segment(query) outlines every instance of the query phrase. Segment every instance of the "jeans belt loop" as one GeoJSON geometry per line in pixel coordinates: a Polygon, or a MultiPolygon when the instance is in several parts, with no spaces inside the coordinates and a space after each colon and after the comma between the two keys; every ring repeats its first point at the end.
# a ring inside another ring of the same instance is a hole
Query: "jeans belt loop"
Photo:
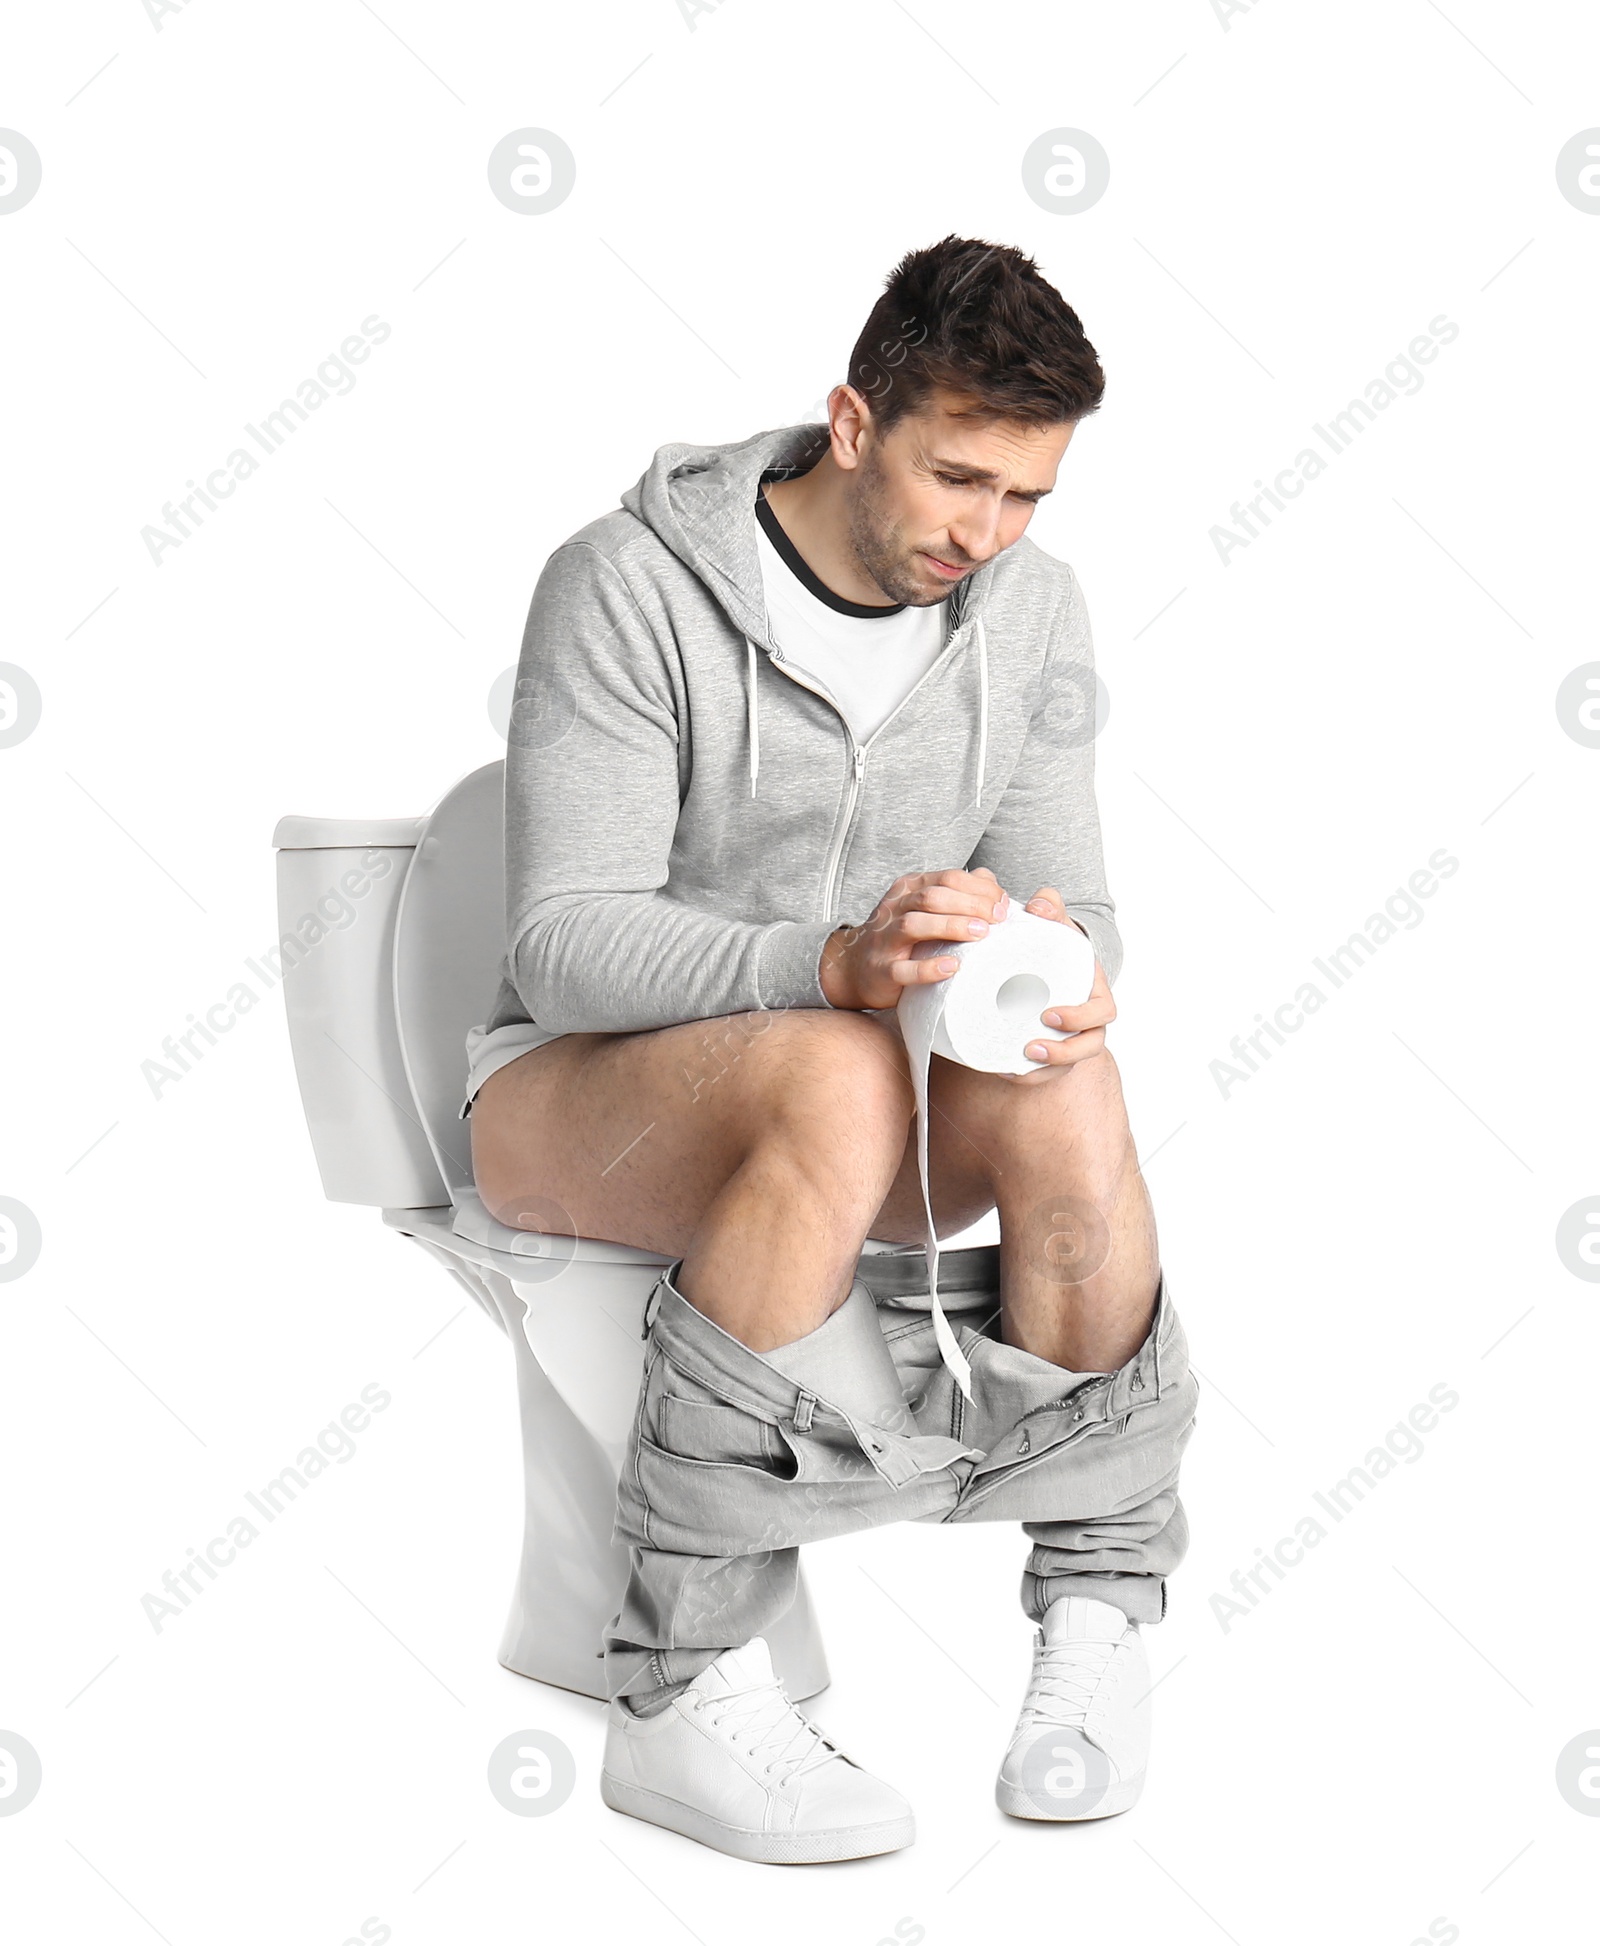
{"type": "Polygon", "coordinates": [[[796,1402],[793,1419],[794,1430],[802,1435],[810,1431],[817,1402],[816,1396],[806,1391],[801,1391],[796,1402]]]}
{"type": "Polygon", "coordinates": [[[642,1340],[648,1340],[657,1314],[659,1310],[662,1289],[669,1272],[664,1271],[651,1287],[643,1310],[640,1336],[642,1340]]]}

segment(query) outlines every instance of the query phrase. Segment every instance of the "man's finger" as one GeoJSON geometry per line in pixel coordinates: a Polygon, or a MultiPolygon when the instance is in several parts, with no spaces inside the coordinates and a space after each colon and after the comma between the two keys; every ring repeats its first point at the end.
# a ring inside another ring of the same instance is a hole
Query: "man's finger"
{"type": "Polygon", "coordinates": [[[1049,1069],[1073,1065],[1102,1053],[1105,1046],[1104,1028],[1097,1027],[1080,1033],[1069,1040],[1029,1042],[1026,1051],[1030,1059],[1042,1060],[1045,1065],[1032,1072],[1041,1075],[1049,1069]]]}
{"type": "Polygon", "coordinates": [[[899,915],[921,912],[951,914],[991,921],[999,901],[989,892],[959,892],[944,888],[929,888],[922,893],[909,896],[897,909],[899,915]]]}
{"type": "Polygon", "coordinates": [[[998,882],[993,873],[984,868],[974,872],[954,868],[939,872],[921,875],[921,883],[928,887],[942,887],[955,891],[993,898],[998,882]]]}
{"type": "Polygon", "coordinates": [[[1107,993],[1103,995],[1093,994],[1084,1002],[1076,1006],[1058,1005],[1050,1007],[1041,1017],[1042,1024],[1070,1031],[1077,1031],[1104,1026],[1116,1019],[1116,1008],[1111,996],[1107,993]]]}
{"type": "Polygon", "coordinates": [[[931,938],[969,941],[983,936],[990,928],[991,923],[986,912],[974,912],[969,908],[953,911],[911,911],[901,915],[900,925],[905,934],[914,940],[931,938]]]}
{"type": "Polygon", "coordinates": [[[958,963],[955,959],[943,956],[898,960],[891,962],[887,970],[891,979],[901,986],[931,983],[950,977],[957,969],[958,963]]]}

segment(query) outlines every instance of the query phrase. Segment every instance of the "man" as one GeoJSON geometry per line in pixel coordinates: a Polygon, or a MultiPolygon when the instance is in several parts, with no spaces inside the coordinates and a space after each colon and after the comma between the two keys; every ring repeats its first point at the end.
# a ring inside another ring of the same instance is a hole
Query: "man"
{"type": "Polygon", "coordinates": [[[622,503],[555,551],[536,587],[522,653],[506,773],[507,963],[492,1016],[469,1036],[474,1171],[483,1202],[504,1222],[610,1238],[672,1256],[651,1297],[645,1377],[616,1516],[633,1572],[604,1644],[612,1700],[601,1788],[608,1804],[746,1858],[797,1863],[891,1851],[913,1840],[911,1807],[813,1727],[774,1677],[765,1636],[794,1600],[800,1544],[896,1518],[1024,1520],[1032,1542],[1021,1597],[1037,1628],[1032,1679],[995,1788],[1001,1808],[1023,1818],[1078,1819],[1126,1810],[1143,1784],[1150,1684],[1139,1626],[1159,1620],[1187,1535],[1176,1486],[1196,1396],[1105,1032],[1122,951],[1104,878],[1093,782],[1093,647],[1076,577],[1023,536],[1105,379],[1075,313],[1019,251],[952,237],[907,256],[888,279],[820,426],[789,427],[722,448],[665,447],[622,503]],[[908,1062],[892,1010],[904,989],[954,972],[937,948],[1005,922],[1010,900],[1089,937],[1098,966],[1087,1002],[1044,1007],[1024,1074],[999,1076],[932,1059],[928,1159],[940,1235],[999,1208],[998,1313],[991,1251],[971,1251],[942,1284],[971,1377],[947,1367],[933,1337],[908,1062]]]}

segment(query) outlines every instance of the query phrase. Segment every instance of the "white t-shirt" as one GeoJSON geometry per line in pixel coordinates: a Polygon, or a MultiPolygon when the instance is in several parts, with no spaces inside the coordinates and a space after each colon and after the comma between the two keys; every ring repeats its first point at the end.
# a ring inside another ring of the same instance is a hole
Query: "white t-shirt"
{"type": "Polygon", "coordinates": [[[771,633],[785,660],[826,691],[839,708],[857,744],[865,744],[939,657],[947,640],[948,601],[921,607],[894,605],[869,607],[840,598],[815,575],[783,530],[763,493],[757,496],[756,542],[771,633]]]}

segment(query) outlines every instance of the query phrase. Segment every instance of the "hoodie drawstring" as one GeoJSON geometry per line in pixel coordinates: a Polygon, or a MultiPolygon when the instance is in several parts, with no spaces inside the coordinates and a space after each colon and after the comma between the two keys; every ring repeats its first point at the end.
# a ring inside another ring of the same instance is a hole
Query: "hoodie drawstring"
{"type": "Polygon", "coordinates": [[[978,645],[979,685],[979,728],[977,750],[977,778],[974,799],[975,804],[981,800],[985,781],[988,726],[988,679],[986,642],[983,621],[979,618],[975,624],[978,645]]]}
{"type": "Polygon", "coordinates": [[[747,637],[747,707],[751,796],[755,797],[759,764],[759,723],[756,680],[757,660],[757,649],[753,640],[747,637]]]}

